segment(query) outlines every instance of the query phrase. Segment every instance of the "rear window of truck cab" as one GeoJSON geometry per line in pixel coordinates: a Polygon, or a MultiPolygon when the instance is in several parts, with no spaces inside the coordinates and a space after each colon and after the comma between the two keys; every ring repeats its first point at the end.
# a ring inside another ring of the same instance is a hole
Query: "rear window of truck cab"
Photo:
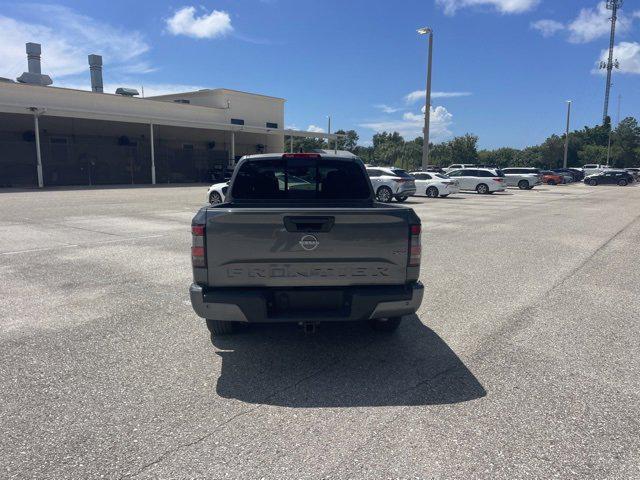
{"type": "Polygon", "coordinates": [[[232,185],[232,195],[234,199],[306,199],[351,200],[369,199],[371,195],[369,181],[362,167],[352,160],[327,159],[318,157],[286,157],[285,158],[248,160],[241,164],[232,185]]]}

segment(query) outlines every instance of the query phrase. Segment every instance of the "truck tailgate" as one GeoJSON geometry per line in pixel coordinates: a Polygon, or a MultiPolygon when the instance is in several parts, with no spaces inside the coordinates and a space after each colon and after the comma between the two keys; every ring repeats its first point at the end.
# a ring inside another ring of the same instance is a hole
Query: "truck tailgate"
{"type": "Polygon", "coordinates": [[[206,222],[206,255],[208,275],[208,284],[217,287],[289,287],[375,285],[399,285],[405,283],[407,276],[409,225],[409,210],[401,208],[306,208],[302,209],[255,208],[213,208],[208,210],[206,222]]]}

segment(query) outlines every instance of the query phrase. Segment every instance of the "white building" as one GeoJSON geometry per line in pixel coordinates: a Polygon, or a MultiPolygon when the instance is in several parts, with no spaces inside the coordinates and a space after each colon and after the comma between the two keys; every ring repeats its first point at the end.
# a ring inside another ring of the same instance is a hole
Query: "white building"
{"type": "Polygon", "coordinates": [[[90,55],[92,91],[77,90],[47,86],[51,79],[40,73],[40,45],[27,43],[30,70],[18,79],[30,83],[18,83],[8,80],[0,81],[0,186],[33,186],[199,182],[209,182],[224,175],[243,154],[283,152],[285,136],[317,137],[335,140],[336,135],[284,129],[284,99],[220,88],[143,98],[117,94],[102,93],[101,57],[90,55]]]}

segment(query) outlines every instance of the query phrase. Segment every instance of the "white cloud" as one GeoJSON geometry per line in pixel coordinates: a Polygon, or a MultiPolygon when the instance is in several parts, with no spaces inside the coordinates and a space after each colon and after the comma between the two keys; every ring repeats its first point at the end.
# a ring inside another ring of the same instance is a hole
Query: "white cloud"
{"type": "Polygon", "coordinates": [[[147,71],[153,67],[140,59],[142,55],[149,50],[149,46],[140,32],[121,29],[78,13],[71,9],[62,6],[31,4],[28,9],[29,22],[0,14],[0,76],[15,78],[27,69],[25,43],[30,41],[42,44],[42,72],[51,76],[55,84],[57,78],[82,73],[88,74],[87,54],[93,53],[102,55],[105,69],[125,69],[139,63],[147,71]]]}
{"type": "Polygon", "coordinates": [[[564,24],[554,20],[546,19],[542,19],[531,23],[531,28],[537,30],[541,33],[543,37],[550,37],[554,35],[565,28],[564,24]]]}
{"type": "Polygon", "coordinates": [[[385,113],[395,113],[399,111],[404,110],[402,108],[392,107],[385,104],[378,104],[373,106],[385,113]]]}
{"type": "MultiPolygon", "coordinates": [[[[610,33],[610,23],[611,11],[606,8],[605,2],[601,2],[594,8],[585,8],[581,9],[577,17],[566,26],[570,32],[569,41],[573,43],[586,43],[602,37],[607,37],[610,33]]],[[[629,31],[631,27],[633,17],[637,17],[640,12],[634,12],[628,17],[621,9],[618,14],[616,28],[618,33],[623,34],[629,31]]]]}
{"type": "Polygon", "coordinates": [[[307,127],[307,131],[317,133],[324,133],[325,131],[326,130],[320,127],[312,124],[307,127]]]}
{"type": "Polygon", "coordinates": [[[299,130],[298,126],[296,125],[287,125],[286,124],[285,129],[290,130],[299,130]]]}
{"type": "Polygon", "coordinates": [[[184,35],[189,37],[201,39],[205,38],[209,39],[223,36],[233,31],[229,14],[224,11],[213,10],[207,14],[206,12],[199,16],[196,15],[196,8],[193,6],[187,6],[176,11],[173,16],[166,20],[167,28],[170,33],[174,35],[184,35]]]}
{"type": "MultiPolygon", "coordinates": [[[[431,94],[432,99],[461,97],[468,96],[472,95],[471,92],[442,92],[436,91],[431,94]]],[[[404,98],[406,103],[411,104],[426,98],[426,90],[417,90],[407,94],[404,98]]]]}
{"type": "Polygon", "coordinates": [[[494,8],[499,12],[503,14],[514,14],[526,12],[536,7],[540,2],[540,0],[436,0],[436,4],[444,9],[445,14],[450,15],[454,15],[459,9],[467,7],[489,6],[494,8]]]}
{"type": "MultiPolygon", "coordinates": [[[[424,118],[424,107],[422,107],[422,114],[409,112],[405,112],[401,119],[377,122],[370,122],[362,124],[360,126],[377,132],[381,132],[385,131],[390,132],[396,131],[407,139],[412,139],[423,134],[424,118]]],[[[452,123],[453,116],[445,107],[440,106],[430,109],[430,140],[438,142],[444,140],[453,134],[449,129],[452,123]]]]}
{"type": "MultiPolygon", "coordinates": [[[[618,60],[620,67],[616,72],[632,74],[640,74],[640,43],[636,42],[622,42],[614,46],[614,59],[618,60]]],[[[598,64],[602,61],[606,62],[608,59],[608,48],[601,51],[600,59],[596,62],[596,66],[592,72],[604,74],[606,71],[598,68],[598,64]]]]}

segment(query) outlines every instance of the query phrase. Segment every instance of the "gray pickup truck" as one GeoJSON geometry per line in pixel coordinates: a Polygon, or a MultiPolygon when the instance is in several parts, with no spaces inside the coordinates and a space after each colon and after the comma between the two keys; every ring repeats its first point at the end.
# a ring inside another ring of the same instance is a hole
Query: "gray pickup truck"
{"type": "Polygon", "coordinates": [[[239,322],[294,322],[312,326],[322,321],[351,321],[368,320],[373,328],[391,332],[399,326],[402,316],[415,313],[422,302],[423,286],[419,281],[421,251],[420,220],[412,209],[395,205],[377,203],[363,164],[359,159],[315,154],[263,154],[243,157],[237,165],[224,203],[202,207],[192,220],[192,261],[194,281],[190,288],[191,303],[196,313],[206,320],[210,332],[215,335],[231,333],[239,322]]]}

